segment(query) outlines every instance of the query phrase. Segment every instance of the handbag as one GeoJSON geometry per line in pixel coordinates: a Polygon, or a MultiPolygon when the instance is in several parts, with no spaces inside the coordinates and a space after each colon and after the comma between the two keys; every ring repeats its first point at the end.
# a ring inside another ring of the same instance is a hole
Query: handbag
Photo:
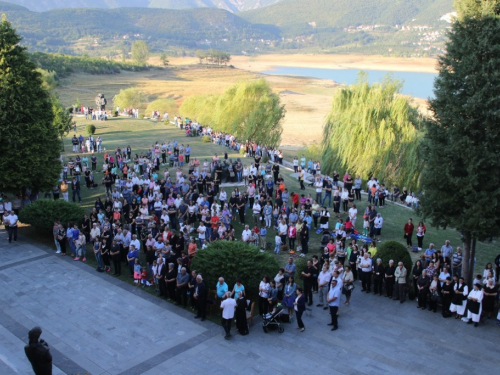
{"type": "Polygon", "coordinates": [[[431,300],[435,302],[437,302],[438,301],[440,296],[439,297],[439,293],[435,290],[433,290],[431,296],[431,300]]]}
{"type": "Polygon", "coordinates": [[[355,289],[355,288],[354,284],[351,283],[349,284],[344,285],[344,287],[347,291],[351,291],[355,289]]]}

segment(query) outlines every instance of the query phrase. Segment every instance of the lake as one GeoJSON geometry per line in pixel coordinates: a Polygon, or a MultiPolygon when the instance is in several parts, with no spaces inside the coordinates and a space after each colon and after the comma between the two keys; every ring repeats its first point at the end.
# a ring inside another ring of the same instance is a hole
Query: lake
{"type": "MultiPolygon", "coordinates": [[[[431,73],[407,72],[394,72],[378,70],[361,70],[368,74],[369,83],[380,83],[386,74],[391,74],[393,78],[404,81],[404,85],[401,92],[414,97],[427,99],[434,97],[433,88],[434,78],[438,75],[431,73]]],[[[261,72],[264,74],[273,75],[288,75],[308,77],[323,79],[329,79],[339,83],[350,85],[356,81],[359,69],[332,69],[312,68],[290,67],[277,67],[273,70],[261,72]]]]}

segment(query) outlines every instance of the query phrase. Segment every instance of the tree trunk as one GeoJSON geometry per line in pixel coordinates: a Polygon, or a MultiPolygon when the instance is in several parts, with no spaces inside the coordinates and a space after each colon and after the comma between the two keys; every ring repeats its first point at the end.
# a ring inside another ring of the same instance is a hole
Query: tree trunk
{"type": "Polygon", "coordinates": [[[476,242],[476,238],[472,238],[472,244],[470,253],[469,270],[469,276],[467,280],[466,278],[466,281],[469,286],[469,288],[472,288],[473,284],[474,272],[475,258],[476,242]]]}
{"type": "Polygon", "coordinates": [[[466,283],[468,283],[470,276],[470,262],[469,262],[471,251],[471,242],[472,240],[470,231],[463,231],[464,243],[463,241],[462,263],[462,276],[464,279],[466,283]]]}

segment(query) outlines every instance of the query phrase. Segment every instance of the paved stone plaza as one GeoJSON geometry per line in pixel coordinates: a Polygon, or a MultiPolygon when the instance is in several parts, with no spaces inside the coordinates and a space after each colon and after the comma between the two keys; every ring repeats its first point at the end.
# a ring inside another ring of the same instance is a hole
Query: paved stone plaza
{"type": "Polygon", "coordinates": [[[209,321],[199,322],[189,313],[108,275],[98,273],[92,268],[66,257],[57,256],[52,249],[37,244],[22,236],[17,243],[8,244],[5,231],[0,230],[0,374],[32,374],[23,349],[28,339],[28,330],[37,324],[43,328],[43,338],[50,344],[54,362],[54,374],[242,374],[308,374],[312,372],[326,374],[417,374],[444,371],[448,374],[465,374],[494,373],[498,370],[498,351],[500,344],[500,327],[491,319],[477,328],[452,319],[443,319],[440,314],[416,309],[414,301],[401,304],[383,297],[361,294],[359,284],[355,290],[349,307],[341,306],[338,331],[331,332],[328,326],[329,314],[317,306],[303,318],[307,330],[302,333],[295,329],[296,324],[285,324],[285,332],[281,334],[274,330],[265,335],[257,319],[248,336],[238,336],[233,325],[233,339],[224,341],[221,327],[209,321]]]}

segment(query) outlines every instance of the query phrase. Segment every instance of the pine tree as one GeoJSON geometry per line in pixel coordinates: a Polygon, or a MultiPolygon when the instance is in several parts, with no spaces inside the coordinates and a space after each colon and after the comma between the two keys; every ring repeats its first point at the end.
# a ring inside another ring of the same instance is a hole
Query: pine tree
{"type": "Polygon", "coordinates": [[[500,160],[500,20],[493,16],[471,18],[467,17],[454,23],[446,47],[447,52],[439,59],[439,74],[435,82],[435,98],[430,103],[430,107],[434,114],[434,121],[427,122],[424,143],[425,168],[422,175],[422,187],[425,194],[421,200],[420,209],[424,216],[431,219],[433,225],[443,228],[451,226],[462,232],[464,242],[463,263],[463,274],[466,280],[471,280],[473,267],[469,267],[469,260],[475,256],[471,251],[471,245],[477,239],[483,239],[500,234],[500,176],[498,170],[500,160]]]}
{"type": "Polygon", "coordinates": [[[57,182],[61,166],[57,160],[59,156],[60,146],[57,133],[53,125],[54,116],[52,110],[52,104],[48,93],[43,87],[42,77],[34,63],[30,61],[25,49],[19,45],[21,39],[3,14],[0,26],[0,144],[2,145],[0,161],[0,190],[6,192],[10,191],[19,192],[27,188],[33,191],[50,191],[57,182]]]}

